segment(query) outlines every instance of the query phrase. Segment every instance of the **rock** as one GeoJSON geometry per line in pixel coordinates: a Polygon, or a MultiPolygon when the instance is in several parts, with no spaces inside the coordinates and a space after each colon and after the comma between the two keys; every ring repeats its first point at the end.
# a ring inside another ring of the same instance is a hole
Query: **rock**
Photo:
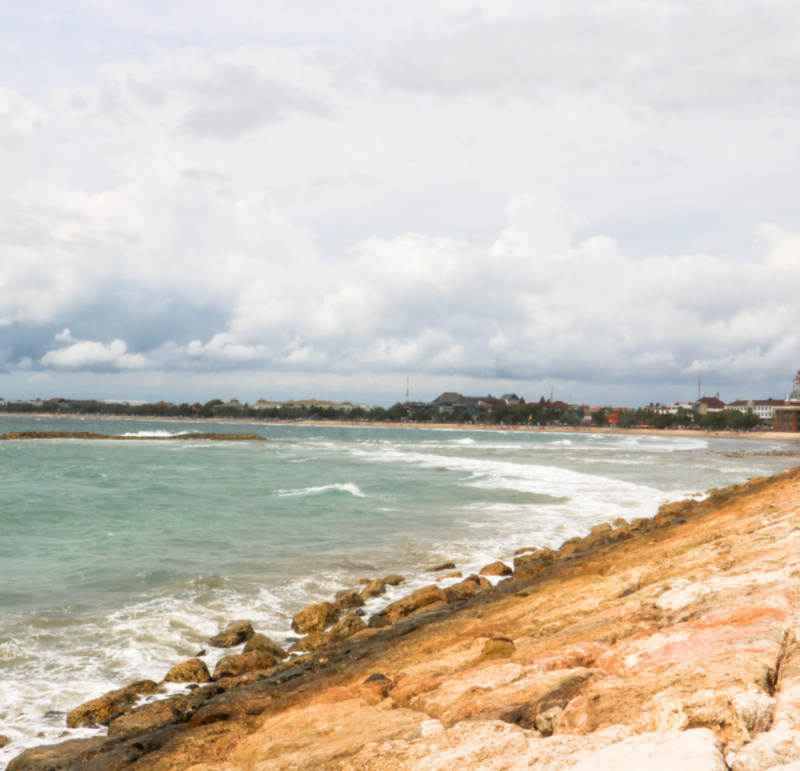
{"type": "Polygon", "coordinates": [[[460,571],[454,571],[436,579],[438,583],[452,578],[462,578],[464,574],[460,571]]]}
{"type": "Polygon", "coordinates": [[[107,725],[115,718],[131,709],[139,700],[143,696],[155,694],[159,691],[159,687],[155,682],[148,680],[142,680],[108,693],[103,696],[85,703],[68,713],[66,721],[68,728],[78,728],[93,724],[107,725]]]}
{"type": "Polygon", "coordinates": [[[512,656],[516,649],[514,642],[509,639],[502,637],[494,637],[486,642],[478,660],[480,661],[509,658],[512,656]]]}
{"type": "Polygon", "coordinates": [[[472,575],[467,578],[445,589],[445,592],[448,602],[455,602],[469,598],[492,588],[491,582],[487,579],[480,576],[472,575]]]}
{"type": "Polygon", "coordinates": [[[348,614],[334,625],[330,630],[333,635],[337,635],[343,638],[349,637],[367,628],[367,624],[358,616],[354,614],[348,614]]]}
{"type": "Polygon", "coordinates": [[[187,706],[190,702],[190,697],[185,695],[178,695],[167,699],[146,704],[118,717],[111,722],[108,729],[108,736],[112,738],[128,738],[139,735],[149,731],[155,731],[168,725],[188,719],[187,706]]]}
{"type": "Polygon", "coordinates": [[[383,610],[382,615],[393,623],[435,603],[448,602],[447,595],[441,587],[434,585],[428,585],[416,591],[411,594],[392,603],[383,610]]]}
{"type": "Polygon", "coordinates": [[[0,749],[6,747],[11,741],[7,736],[0,734],[0,749]]]}
{"type": "Polygon", "coordinates": [[[754,740],[735,753],[735,757],[731,767],[733,771],[763,771],[796,761],[800,761],[800,732],[776,729],[768,732],[759,734],[754,740]]]}
{"type": "Polygon", "coordinates": [[[356,580],[355,583],[356,586],[363,586],[368,584],[375,579],[371,579],[367,577],[363,577],[356,580]]]}
{"type": "Polygon", "coordinates": [[[382,579],[378,578],[368,583],[361,592],[361,596],[364,601],[384,594],[386,590],[386,582],[382,579]]]}
{"type": "Polygon", "coordinates": [[[106,742],[106,736],[83,739],[74,739],[51,745],[46,745],[28,749],[10,761],[6,771],[44,771],[48,769],[55,771],[78,768],[94,756],[106,742]]]}
{"type": "Polygon", "coordinates": [[[384,583],[388,586],[395,586],[403,584],[405,582],[405,578],[403,576],[396,574],[390,574],[383,578],[384,583]]]}
{"type": "Polygon", "coordinates": [[[427,568],[426,571],[429,572],[439,572],[445,570],[452,570],[456,568],[455,563],[451,562],[445,562],[433,567],[427,568]]]}
{"type": "Polygon", "coordinates": [[[700,728],[662,734],[642,734],[611,745],[592,754],[590,758],[581,761],[572,767],[572,771],[631,771],[635,769],[646,769],[650,771],[728,771],[720,743],[710,729],[700,728]]]}
{"type": "Polygon", "coordinates": [[[162,682],[185,683],[207,683],[211,681],[211,677],[207,665],[200,659],[194,658],[175,666],[169,671],[162,682]]]}
{"type": "Polygon", "coordinates": [[[311,633],[294,643],[290,648],[290,652],[312,652],[331,644],[341,641],[343,639],[341,635],[331,632],[319,632],[311,633]]]}
{"type": "Polygon", "coordinates": [[[256,651],[265,651],[280,660],[286,659],[289,655],[284,649],[267,636],[260,633],[258,633],[248,640],[241,653],[248,653],[256,651]]]}
{"type": "Polygon", "coordinates": [[[351,590],[343,593],[337,597],[334,603],[335,607],[343,611],[344,610],[362,607],[365,605],[365,598],[356,590],[351,590]]]}
{"type": "Polygon", "coordinates": [[[341,614],[341,610],[332,603],[326,601],[309,605],[304,609],[295,614],[292,623],[292,630],[299,634],[304,634],[323,631],[328,627],[337,621],[341,614]]]}
{"type": "Polygon", "coordinates": [[[234,647],[249,640],[255,633],[250,622],[245,620],[233,621],[222,631],[210,639],[207,643],[213,647],[222,648],[229,648],[234,647]]]}
{"type": "Polygon", "coordinates": [[[261,649],[245,653],[229,655],[219,660],[213,673],[215,679],[236,676],[249,672],[270,669],[279,663],[279,659],[266,650],[261,649]]]}
{"type": "Polygon", "coordinates": [[[513,571],[510,567],[506,565],[501,561],[497,561],[488,565],[487,565],[480,570],[479,575],[484,576],[505,576],[512,575],[513,571]]]}
{"type": "Polygon", "coordinates": [[[758,735],[770,729],[776,704],[776,700],[762,691],[756,689],[752,689],[745,692],[737,694],[731,699],[735,710],[738,714],[749,739],[753,739],[758,735]]]}

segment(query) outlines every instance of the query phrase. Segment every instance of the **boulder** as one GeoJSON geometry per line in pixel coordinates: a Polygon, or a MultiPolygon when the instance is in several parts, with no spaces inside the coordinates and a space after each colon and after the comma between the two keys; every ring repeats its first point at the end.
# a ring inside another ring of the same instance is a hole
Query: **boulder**
{"type": "Polygon", "coordinates": [[[255,633],[250,622],[245,620],[238,620],[230,623],[226,628],[216,635],[208,640],[208,644],[213,647],[222,648],[229,648],[234,647],[249,640],[255,633]]]}
{"type": "Polygon", "coordinates": [[[776,700],[758,689],[753,689],[734,695],[731,701],[749,738],[753,739],[758,735],[770,729],[776,704],[776,700]]]}
{"type": "Polygon", "coordinates": [[[479,657],[479,661],[490,660],[505,658],[510,658],[516,650],[516,646],[512,640],[500,636],[489,639],[485,644],[479,657]]]}
{"type": "Polygon", "coordinates": [[[453,578],[462,578],[464,574],[460,571],[454,571],[437,578],[437,582],[441,582],[453,578]]]}
{"type": "Polygon", "coordinates": [[[445,562],[433,567],[427,568],[427,572],[439,572],[445,570],[452,570],[456,568],[455,563],[451,562],[445,562]]]}
{"type": "Polygon", "coordinates": [[[390,574],[383,578],[384,583],[388,586],[395,586],[403,584],[405,582],[405,578],[403,576],[396,574],[390,574]]]}
{"type": "Polygon", "coordinates": [[[365,600],[367,600],[384,594],[386,590],[386,582],[382,579],[378,578],[368,583],[361,592],[361,597],[365,600]]]}
{"type": "Polygon", "coordinates": [[[342,636],[331,631],[329,632],[319,632],[311,633],[294,643],[290,648],[290,652],[294,653],[299,652],[312,652],[342,640],[342,636]]]}
{"type": "Polygon", "coordinates": [[[429,585],[415,591],[411,594],[392,603],[383,610],[382,615],[392,623],[408,616],[435,603],[444,603],[448,601],[447,595],[441,587],[434,585],[429,585]]]}
{"type": "Polygon", "coordinates": [[[22,771],[48,769],[55,771],[66,769],[79,768],[99,752],[108,739],[104,736],[81,739],[73,739],[51,745],[46,745],[29,748],[13,759],[7,767],[8,771],[22,771]]]}
{"type": "Polygon", "coordinates": [[[501,561],[497,561],[488,565],[487,565],[480,570],[479,575],[484,576],[505,576],[512,575],[513,571],[512,569],[501,561]]]}
{"type": "Polygon", "coordinates": [[[472,575],[465,579],[445,589],[445,594],[448,602],[455,602],[469,598],[492,588],[491,582],[484,577],[472,575]]]}
{"type": "Polygon", "coordinates": [[[364,593],[360,593],[356,590],[349,590],[337,595],[335,602],[333,603],[338,609],[343,610],[358,608],[365,605],[365,600],[362,595],[364,593]]]}
{"type": "Polygon", "coordinates": [[[7,736],[0,734],[0,749],[1,749],[7,746],[11,741],[7,736]]]}
{"type": "Polygon", "coordinates": [[[776,729],[759,735],[750,743],[737,752],[731,766],[732,771],[764,771],[800,760],[800,732],[776,729]]]}
{"type": "Polygon", "coordinates": [[[118,717],[111,722],[108,729],[108,737],[113,738],[130,738],[148,732],[158,730],[168,725],[187,719],[187,706],[189,702],[189,695],[178,695],[167,699],[142,705],[118,717]]]}
{"type": "Polygon", "coordinates": [[[226,656],[217,663],[214,672],[214,679],[236,676],[249,672],[268,669],[275,666],[280,660],[265,650],[256,650],[250,652],[226,656]]]}
{"type": "Polygon", "coordinates": [[[338,635],[342,638],[346,638],[351,636],[362,630],[367,628],[367,624],[357,615],[352,613],[339,620],[331,629],[331,634],[338,635]]]}
{"type": "Polygon", "coordinates": [[[332,603],[326,601],[309,605],[304,609],[295,614],[292,623],[292,630],[299,634],[306,634],[310,633],[321,632],[337,621],[341,614],[341,610],[332,603]]]}
{"type": "Polygon", "coordinates": [[[207,683],[211,681],[211,677],[207,665],[201,660],[197,658],[193,658],[171,668],[162,682],[183,683],[207,683]]]}
{"type": "Polygon", "coordinates": [[[288,654],[284,649],[264,634],[258,633],[248,640],[243,649],[242,653],[248,653],[256,651],[265,651],[280,660],[287,658],[288,654]]]}
{"type": "Polygon", "coordinates": [[[149,680],[142,680],[108,693],[98,698],[85,703],[68,713],[66,721],[68,728],[78,728],[97,724],[107,725],[115,718],[128,711],[139,701],[141,697],[157,693],[160,689],[157,683],[149,680]]]}

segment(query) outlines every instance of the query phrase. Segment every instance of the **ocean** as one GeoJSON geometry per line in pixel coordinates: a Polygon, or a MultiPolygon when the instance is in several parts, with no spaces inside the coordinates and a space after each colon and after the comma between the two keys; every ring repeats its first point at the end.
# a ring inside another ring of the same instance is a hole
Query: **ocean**
{"type": "MultiPolygon", "coordinates": [[[[328,599],[360,577],[402,573],[408,582],[367,605],[371,612],[433,578],[424,568],[450,560],[466,575],[497,559],[510,559],[517,547],[556,546],[602,522],[654,515],[661,503],[793,467],[797,459],[753,454],[786,447],[782,443],[731,438],[623,436],[599,434],[246,423],[209,423],[0,416],[0,431],[80,431],[149,437],[189,432],[258,432],[267,442],[116,442],[69,440],[0,442],[0,533],[0,733],[11,741],[0,753],[0,770],[25,747],[95,734],[92,729],[66,730],[65,712],[92,698],[137,679],[161,680],[170,667],[195,655],[211,636],[233,619],[250,619],[257,630],[281,642],[291,640],[291,616],[309,603],[328,599]]],[[[211,668],[225,651],[210,651],[205,659],[211,668]]]]}

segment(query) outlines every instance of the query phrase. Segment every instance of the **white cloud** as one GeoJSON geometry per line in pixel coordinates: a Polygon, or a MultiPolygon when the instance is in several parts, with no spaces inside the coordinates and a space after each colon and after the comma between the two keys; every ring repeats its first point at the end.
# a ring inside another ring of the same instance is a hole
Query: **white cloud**
{"type": "Polygon", "coordinates": [[[41,366],[59,369],[88,369],[108,366],[122,370],[136,370],[152,367],[153,363],[144,355],[128,353],[126,341],[120,339],[116,339],[107,344],[85,340],[75,340],[71,335],[69,329],[65,329],[55,336],[56,341],[65,345],[47,352],[40,360],[41,366]]]}
{"type": "Polygon", "coordinates": [[[45,111],[13,89],[0,85],[0,138],[7,140],[24,139],[47,124],[48,117],[45,111]]]}

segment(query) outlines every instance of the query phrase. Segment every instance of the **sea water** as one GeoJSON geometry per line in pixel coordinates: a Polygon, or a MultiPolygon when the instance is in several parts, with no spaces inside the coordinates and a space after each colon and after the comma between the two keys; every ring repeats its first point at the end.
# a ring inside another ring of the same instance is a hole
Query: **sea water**
{"type": "MultiPolygon", "coordinates": [[[[509,561],[518,547],[556,546],[602,522],[654,515],[661,503],[792,467],[795,459],[754,454],[779,448],[779,443],[729,439],[482,430],[449,430],[242,423],[225,424],[0,416],[0,433],[22,430],[84,431],[145,437],[144,441],[0,441],[0,733],[12,741],[0,754],[0,769],[25,747],[97,733],[90,729],[67,732],[64,713],[84,702],[137,679],[161,680],[169,668],[206,648],[206,640],[233,619],[245,619],[279,642],[291,641],[291,616],[309,603],[327,599],[359,578],[402,573],[408,582],[367,605],[370,612],[433,578],[424,568],[450,560],[466,575],[499,558],[509,561]],[[213,431],[259,433],[264,442],[147,440],[160,436],[213,431]]],[[[211,668],[224,651],[210,650],[205,659],[211,668]]]]}

